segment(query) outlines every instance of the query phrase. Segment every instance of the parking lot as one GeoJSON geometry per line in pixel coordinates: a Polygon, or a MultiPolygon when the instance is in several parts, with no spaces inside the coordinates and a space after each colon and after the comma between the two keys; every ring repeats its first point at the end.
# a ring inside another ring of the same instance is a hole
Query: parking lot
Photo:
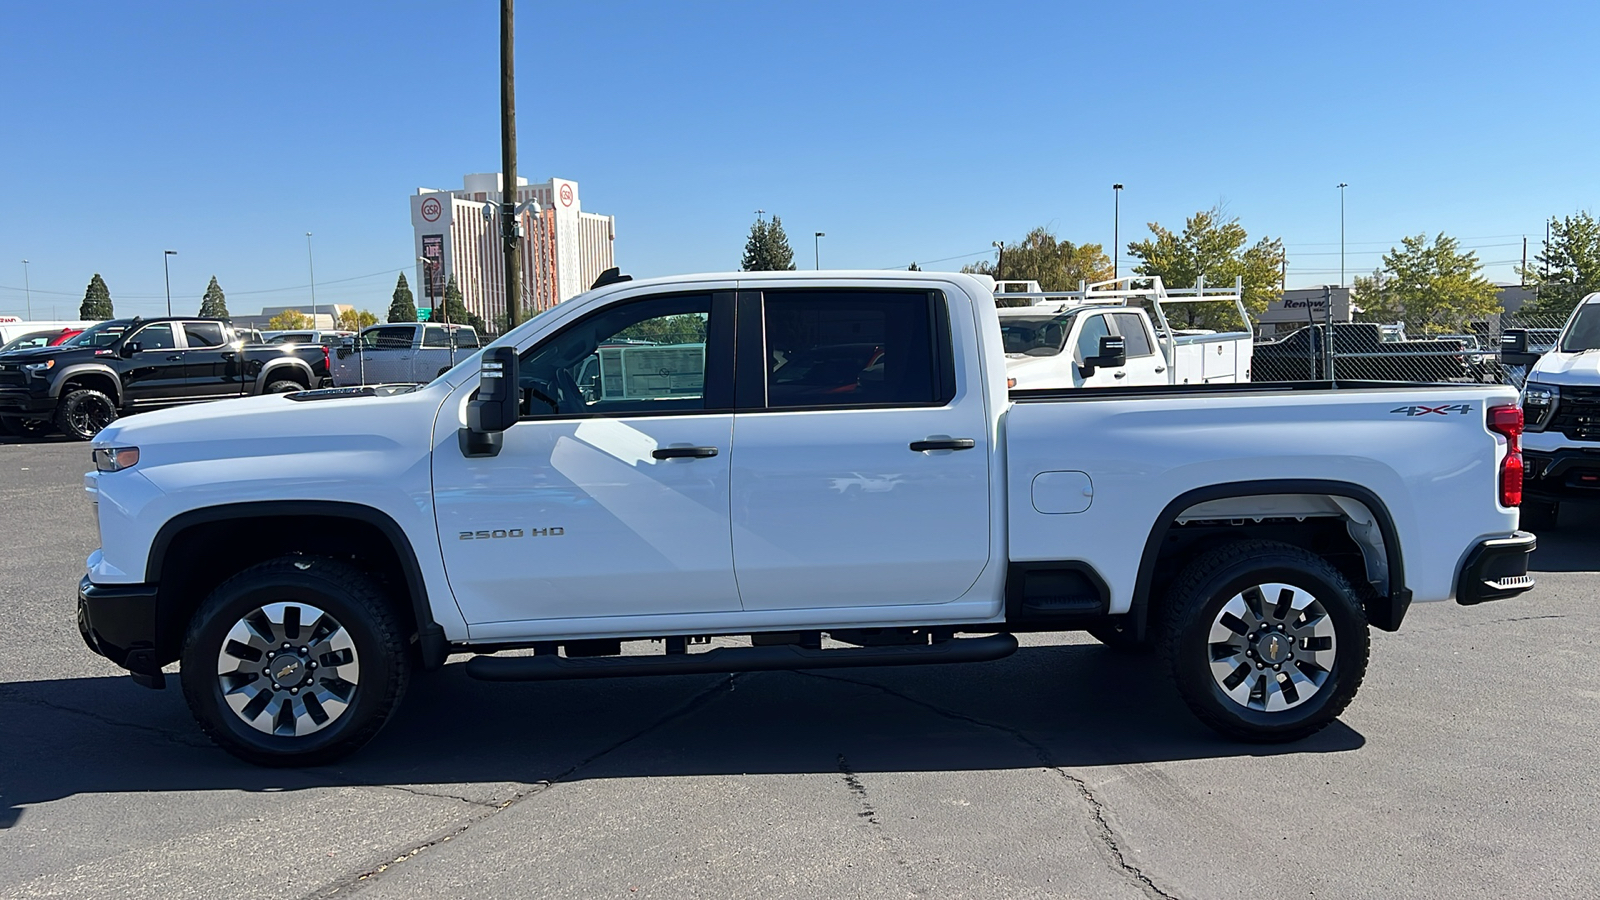
{"type": "Polygon", "coordinates": [[[1078,635],[1031,635],[1016,656],[983,665],[529,684],[469,683],[457,664],[415,681],[398,718],[364,751],[335,767],[275,771],[250,767],[212,747],[193,724],[179,690],[146,691],[84,648],[73,622],[73,590],[96,535],[81,488],[87,445],[0,438],[0,492],[7,537],[0,578],[0,897],[443,897],[492,896],[561,897],[1590,897],[1600,892],[1592,851],[1600,839],[1600,768],[1593,762],[1600,708],[1600,510],[1570,510],[1534,556],[1539,588],[1519,598],[1472,608],[1441,604],[1415,608],[1399,634],[1373,633],[1372,671],[1343,721],[1299,744],[1262,747],[1225,742],[1192,718],[1145,659],[1116,654],[1078,635]]]}

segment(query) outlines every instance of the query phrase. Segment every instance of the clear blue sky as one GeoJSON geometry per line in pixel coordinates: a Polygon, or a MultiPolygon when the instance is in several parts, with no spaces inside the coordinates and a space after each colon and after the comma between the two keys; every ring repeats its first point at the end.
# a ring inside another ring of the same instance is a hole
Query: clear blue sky
{"type": "MultiPolygon", "coordinates": [[[[1287,242],[1290,286],[1338,281],[1339,181],[1347,182],[1348,269],[1364,273],[1404,234],[1446,231],[1478,249],[1493,278],[1509,280],[1525,233],[1536,253],[1546,217],[1597,207],[1600,6],[1590,3],[861,3],[523,3],[518,8],[519,171],[536,182],[554,175],[579,180],[585,209],[617,216],[617,262],[636,276],[734,268],[756,208],[781,215],[802,266],[812,264],[812,231],[821,231],[824,266],[956,268],[1041,223],[1070,241],[1111,243],[1113,182],[1122,181],[1122,241],[1222,201],[1250,232],[1287,242]]],[[[381,310],[412,254],[407,197],[417,186],[456,188],[463,173],[498,169],[497,7],[496,2],[8,3],[0,77],[5,126],[0,145],[0,313],[22,311],[23,258],[29,258],[35,316],[73,313],[92,272],[104,274],[121,314],[162,310],[162,250],[172,248],[174,307],[190,312],[215,273],[236,312],[307,300],[306,230],[314,233],[318,298],[381,310]]]]}

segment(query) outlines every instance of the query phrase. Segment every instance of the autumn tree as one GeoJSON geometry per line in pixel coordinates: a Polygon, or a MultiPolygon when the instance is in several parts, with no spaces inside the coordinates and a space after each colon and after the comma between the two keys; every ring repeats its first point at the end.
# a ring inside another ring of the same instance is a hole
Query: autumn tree
{"type": "Polygon", "coordinates": [[[378,324],[379,318],[371,311],[351,309],[342,310],[338,315],[336,323],[337,330],[358,331],[370,325],[378,324]]]}
{"type": "Polygon", "coordinates": [[[267,330],[284,331],[310,329],[313,325],[313,321],[310,316],[303,313],[298,310],[288,309],[270,318],[267,324],[267,330]]]}
{"type": "Polygon", "coordinates": [[[793,254],[779,216],[774,215],[770,223],[759,217],[751,227],[741,262],[741,268],[745,271],[779,271],[796,270],[793,254]]]}
{"type": "Polygon", "coordinates": [[[203,296],[198,315],[202,317],[215,318],[229,318],[229,312],[226,305],[225,296],[218,282],[217,277],[213,275],[203,296]]]}
{"type": "Polygon", "coordinates": [[[1409,331],[1424,333],[1465,333],[1470,322],[1485,318],[1500,310],[1497,287],[1480,273],[1482,268],[1474,251],[1461,251],[1459,241],[1440,232],[1431,242],[1424,233],[1402,239],[1402,245],[1384,254],[1381,267],[1370,277],[1356,277],[1351,298],[1361,309],[1361,318],[1366,321],[1407,323],[1409,331]]]}
{"type": "Polygon", "coordinates": [[[418,314],[413,295],[405,275],[400,273],[386,320],[391,323],[416,322],[418,314]]]}
{"type": "Polygon", "coordinates": [[[1521,312],[1567,316],[1583,296],[1600,290],[1600,223],[1586,211],[1572,216],[1549,219],[1549,237],[1534,264],[1520,273],[1526,282],[1537,287],[1537,300],[1523,308],[1521,312]]]}
{"type": "MultiPolygon", "coordinates": [[[[1160,276],[1169,288],[1192,287],[1203,276],[1207,285],[1222,288],[1232,287],[1236,278],[1242,279],[1244,304],[1252,317],[1264,311],[1269,302],[1280,297],[1279,278],[1286,257],[1281,239],[1264,237],[1251,244],[1245,228],[1220,205],[1187,218],[1182,233],[1175,233],[1154,222],[1148,224],[1152,237],[1128,243],[1128,252],[1140,262],[1134,269],[1135,274],[1160,276]]],[[[1166,309],[1176,327],[1234,329],[1240,327],[1236,311],[1230,302],[1178,304],[1166,309]]]]}
{"type": "Polygon", "coordinates": [[[1019,241],[1006,244],[996,263],[984,261],[963,267],[963,272],[987,275],[998,280],[1037,281],[1043,291],[1076,291],[1084,283],[1106,280],[1112,277],[1111,261],[1100,244],[1092,243],[1075,244],[1066,240],[1060,240],[1044,225],[1031,231],[1019,241]]]}
{"type": "Polygon", "coordinates": [[[94,273],[88,285],[80,309],[79,318],[83,320],[105,320],[113,318],[114,314],[112,300],[107,286],[99,273],[94,273]]]}

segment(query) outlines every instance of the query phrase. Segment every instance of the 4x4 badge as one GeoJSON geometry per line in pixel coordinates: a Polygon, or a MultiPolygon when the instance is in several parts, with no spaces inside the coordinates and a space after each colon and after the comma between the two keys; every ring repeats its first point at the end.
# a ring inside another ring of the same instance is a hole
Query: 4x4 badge
{"type": "Polygon", "coordinates": [[[1470,404],[1450,404],[1433,407],[1420,405],[1401,406],[1391,410],[1390,414],[1402,414],[1408,417],[1414,417],[1432,414],[1445,415],[1452,413],[1467,414],[1472,408],[1470,404]]]}

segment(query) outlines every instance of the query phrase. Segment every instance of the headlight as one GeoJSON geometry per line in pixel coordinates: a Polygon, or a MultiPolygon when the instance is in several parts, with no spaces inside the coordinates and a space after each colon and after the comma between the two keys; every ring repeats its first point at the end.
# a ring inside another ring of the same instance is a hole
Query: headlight
{"type": "Polygon", "coordinates": [[[140,450],[134,446],[124,448],[97,448],[92,451],[92,458],[98,472],[116,472],[132,467],[138,463],[140,456],[140,450]]]}
{"type": "Polygon", "coordinates": [[[1542,431],[1550,419],[1559,398],[1559,389],[1554,386],[1549,386],[1536,383],[1528,383],[1523,390],[1522,401],[1527,431],[1542,431]]]}
{"type": "Polygon", "coordinates": [[[56,363],[54,359],[45,362],[24,364],[21,367],[25,373],[33,375],[40,375],[52,369],[56,363]]]}

